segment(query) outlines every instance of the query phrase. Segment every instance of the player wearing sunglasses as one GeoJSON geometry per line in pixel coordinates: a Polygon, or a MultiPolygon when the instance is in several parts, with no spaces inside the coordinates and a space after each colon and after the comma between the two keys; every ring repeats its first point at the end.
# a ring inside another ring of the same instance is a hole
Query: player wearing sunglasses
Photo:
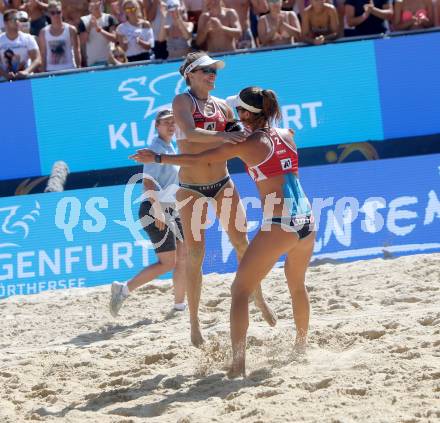
{"type": "MultiPolygon", "coordinates": [[[[228,172],[226,161],[214,162],[205,161],[190,167],[181,167],[179,174],[180,189],[177,193],[177,200],[185,205],[180,211],[184,235],[187,245],[186,271],[187,281],[187,296],[190,315],[191,331],[191,341],[196,347],[204,343],[198,317],[202,278],[202,269],[205,253],[205,228],[202,222],[206,222],[208,203],[216,204],[216,214],[237,254],[238,261],[242,258],[248,245],[246,230],[240,230],[246,223],[245,211],[240,201],[240,197],[228,172]],[[242,225],[235,224],[242,221],[242,225]]],[[[243,131],[225,132],[228,121],[234,121],[233,113],[225,101],[210,95],[215,86],[217,70],[224,67],[224,61],[212,59],[204,52],[188,53],[180,71],[189,88],[187,92],[177,95],[173,102],[173,110],[177,126],[176,137],[180,152],[185,153],[199,153],[226,143],[234,144],[244,141],[246,136],[243,131]]],[[[269,325],[275,325],[276,318],[265,302],[259,286],[257,286],[255,301],[269,325]]]]}
{"type": "Polygon", "coordinates": [[[274,91],[255,87],[249,87],[242,90],[236,98],[237,110],[241,120],[251,132],[246,141],[233,145],[222,145],[212,150],[206,150],[198,154],[159,155],[148,149],[139,150],[132,158],[136,161],[142,163],[158,162],[166,164],[180,165],[182,169],[192,169],[200,163],[210,162],[214,165],[236,157],[243,161],[250,176],[255,182],[259,192],[263,211],[263,224],[247,249],[239,265],[232,288],[232,297],[230,322],[233,359],[229,374],[230,378],[245,374],[246,338],[249,321],[248,301],[251,296],[282,255],[286,255],[284,269],[288,287],[291,295],[296,332],[295,350],[302,354],[306,349],[310,310],[309,298],[305,284],[305,275],[313,250],[315,235],[315,227],[310,203],[306,196],[299,180],[298,171],[298,153],[293,137],[293,131],[275,127],[274,123],[281,118],[280,107],[274,91]]]}

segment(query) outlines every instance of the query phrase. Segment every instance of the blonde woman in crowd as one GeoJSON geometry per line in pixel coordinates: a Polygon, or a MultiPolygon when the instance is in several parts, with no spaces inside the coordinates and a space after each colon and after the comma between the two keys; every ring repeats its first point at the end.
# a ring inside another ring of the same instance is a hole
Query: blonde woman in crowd
{"type": "Polygon", "coordinates": [[[138,2],[135,0],[125,0],[122,5],[127,21],[119,25],[117,29],[117,39],[119,44],[126,53],[128,62],[149,60],[151,55],[151,49],[154,45],[154,36],[150,22],[142,19],[142,14],[138,2]]]}

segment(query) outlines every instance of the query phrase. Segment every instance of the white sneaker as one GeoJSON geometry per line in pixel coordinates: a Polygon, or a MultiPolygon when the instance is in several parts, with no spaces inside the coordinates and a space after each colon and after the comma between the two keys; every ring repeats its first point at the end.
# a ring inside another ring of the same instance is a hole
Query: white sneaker
{"type": "Polygon", "coordinates": [[[179,311],[185,311],[187,306],[186,303],[175,303],[174,306],[174,310],[179,311]]]}
{"type": "Polygon", "coordinates": [[[114,317],[117,317],[120,309],[123,303],[128,296],[128,295],[124,294],[124,290],[125,284],[118,282],[113,282],[111,286],[111,297],[109,305],[111,315],[114,317]]]}

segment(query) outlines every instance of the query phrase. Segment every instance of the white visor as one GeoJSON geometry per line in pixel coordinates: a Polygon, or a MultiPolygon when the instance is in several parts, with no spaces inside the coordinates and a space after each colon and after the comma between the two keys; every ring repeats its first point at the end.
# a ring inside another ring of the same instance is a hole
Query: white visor
{"type": "Polygon", "coordinates": [[[222,69],[226,66],[224,62],[220,60],[216,60],[208,56],[209,55],[205,55],[190,64],[185,70],[184,73],[184,77],[186,77],[188,73],[192,72],[195,69],[199,67],[206,67],[210,66],[215,65],[216,69],[222,69]]]}
{"type": "Polygon", "coordinates": [[[240,97],[239,95],[235,95],[237,96],[232,96],[228,97],[226,101],[229,106],[234,108],[241,107],[246,110],[253,113],[261,113],[262,109],[246,104],[240,97]]]}

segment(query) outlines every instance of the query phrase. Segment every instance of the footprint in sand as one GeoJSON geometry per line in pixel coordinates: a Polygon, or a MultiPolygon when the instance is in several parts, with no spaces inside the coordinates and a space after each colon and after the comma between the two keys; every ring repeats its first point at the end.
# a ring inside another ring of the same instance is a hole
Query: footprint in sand
{"type": "Polygon", "coordinates": [[[222,298],[218,298],[216,299],[212,299],[205,303],[205,306],[209,308],[215,308],[225,300],[222,298]]]}
{"type": "Polygon", "coordinates": [[[279,395],[285,393],[281,390],[272,389],[270,390],[266,390],[259,392],[257,392],[254,396],[256,399],[272,397],[273,396],[279,395]]]}
{"type": "Polygon", "coordinates": [[[394,299],[396,301],[394,302],[411,303],[417,303],[422,301],[422,299],[418,297],[412,296],[401,296],[403,297],[398,297],[394,299]]]}
{"type": "Polygon", "coordinates": [[[102,389],[108,387],[112,387],[127,386],[131,384],[131,380],[122,377],[110,381],[108,382],[101,383],[98,387],[102,389]]]}
{"type": "Polygon", "coordinates": [[[410,349],[409,347],[403,346],[395,346],[395,348],[390,350],[391,353],[395,353],[400,354],[408,352],[410,349]]]}
{"type": "Polygon", "coordinates": [[[365,396],[367,393],[367,389],[365,388],[356,388],[352,387],[354,388],[348,388],[342,391],[346,394],[356,396],[365,396]]]}
{"type": "Polygon", "coordinates": [[[262,382],[262,385],[269,387],[273,387],[271,388],[277,387],[281,385],[285,382],[285,380],[281,378],[277,379],[272,379],[266,380],[262,382]]]}
{"type": "Polygon", "coordinates": [[[371,340],[375,340],[380,338],[386,334],[387,333],[383,330],[378,330],[374,329],[372,330],[364,331],[359,333],[359,335],[366,339],[371,340]]]}
{"type": "Polygon", "coordinates": [[[178,353],[169,352],[167,353],[153,354],[145,356],[144,360],[144,364],[149,365],[157,363],[163,360],[172,360],[177,354],[178,353]]]}
{"type": "Polygon", "coordinates": [[[390,330],[392,329],[396,329],[401,325],[397,322],[393,321],[385,323],[383,325],[386,329],[390,330]]]}
{"type": "Polygon", "coordinates": [[[1,371],[0,372],[0,377],[8,378],[12,377],[12,374],[7,372],[1,371]]]}
{"type": "Polygon", "coordinates": [[[45,387],[39,387],[42,385],[38,385],[31,388],[32,392],[26,396],[29,398],[39,398],[43,399],[48,397],[50,396],[54,396],[58,393],[56,391],[47,388],[47,384],[45,387]]]}
{"type": "Polygon", "coordinates": [[[177,376],[165,379],[161,382],[160,386],[167,389],[179,390],[185,382],[185,378],[181,375],[177,375],[177,376]]]}
{"type": "Polygon", "coordinates": [[[296,385],[298,386],[298,387],[306,390],[311,393],[316,391],[322,389],[328,388],[331,384],[333,378],[326,378],[320,381],[308,383],[310,382],[308,382],[296,385]]]}
{"type": "Polygon", "coordinates": [[[411,352],[406,355],[402,356],[403,359],[410,360],[414,359],[422,357],[420,356],[422,355],[418,352],[411,352]]]}
{"type": "MultiPolygon", "coordinates": [[[[257,409],[253,409],[248,412],[244,413],[240,416],[241,419],[245,419],[251,417],[258,417],[265,413],[264,412],[264,411],[257,409]]],[[[262,420],[257,420],[254,422],[258,422],[262,420]]]]}
{"type": "Polygon", "coordinates": [[[247,337],[247,344],[250,346],[262,346],[264,345],[264,341],[263,340],[251,335],[247,337]]]}
{"type": "Polygon", "coordinates": [[[212,318],[208,319],[206,319],[201,321],[205,328],[209,328],[216,324],[218,321],[219,320],[215,317],[212,318]]]}
{"type": "Polygon", "coordinates": [[[438,315],[430,315],[422,318],[418,320],[418,323],[422,325],[423,326],[435,326],[440,323],[440,314],[436,314],[438,315]]]}

